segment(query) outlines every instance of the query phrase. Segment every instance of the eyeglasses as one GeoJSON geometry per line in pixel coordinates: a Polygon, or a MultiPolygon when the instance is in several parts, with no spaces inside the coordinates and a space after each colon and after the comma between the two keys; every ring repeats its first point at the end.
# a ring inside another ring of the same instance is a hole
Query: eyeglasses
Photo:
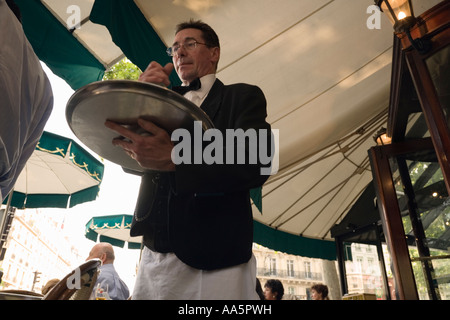
{"type": "Polygon", "coordinates": [[[209,46],[207,44],[203,43],[201,43],[195,40],[190,40],[192,41],[188,41],[183,44],[177,44],[173,46],[168,48],[166,51],[167,54],[172,57],[176,54],[181,47],[182,47],[188,51],[191,51],[196,48],[198,44],[209,46]]]}

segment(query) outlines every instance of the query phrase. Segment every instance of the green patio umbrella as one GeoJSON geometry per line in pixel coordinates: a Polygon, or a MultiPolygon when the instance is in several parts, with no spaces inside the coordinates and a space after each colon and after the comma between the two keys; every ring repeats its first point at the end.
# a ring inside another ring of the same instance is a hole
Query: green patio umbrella
{"type": "Polygon", "coordinates": [[[141,247],[142,237],[130,237],[130,230],[132,219],[132,215],[111,215],[109,216],[100,216],[91,218],[86,225],[85,232],[85,237],[95,242],[107,242],[115,246],[123,248],[126,241],[128,244],[128,249],[140,249],[141,247]]]}
{"type": "Polygon", "coordinates": [[[69,208],[81,203],[95,200],[98,194],[104,171],[104,165],[92,155],[71,139],[44,131],[33,153],[20,174],[10,195],[3,202],[20,209],[33,208],[69,208]]]}

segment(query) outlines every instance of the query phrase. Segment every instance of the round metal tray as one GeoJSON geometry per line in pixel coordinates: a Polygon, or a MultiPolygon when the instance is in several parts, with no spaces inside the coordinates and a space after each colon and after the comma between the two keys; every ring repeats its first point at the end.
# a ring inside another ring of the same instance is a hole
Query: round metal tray
{"type": "Polygon", "coordinates": [[[193,121],[202,121],[203,131],[213,127],[213,123],[204,111],[182,96],[164,87],[148,83],[129,80],[112,80],[95,82],[85,86],[76,91],[68,101],[66,109],[66,119],[71,129],[77,137],[81,141],[90,149],[102,157],[125,168],[141,172],[147,171],[120,148],[113,145],[112,140],[118,137],[115,132],[105,127],[105,121],[110,120],[123,125],[140,134],[142,130],[137,124],[137,119],[141,118],[149,120],[163,128],[170,134],[177,128],[191,128],[193,121]]]}

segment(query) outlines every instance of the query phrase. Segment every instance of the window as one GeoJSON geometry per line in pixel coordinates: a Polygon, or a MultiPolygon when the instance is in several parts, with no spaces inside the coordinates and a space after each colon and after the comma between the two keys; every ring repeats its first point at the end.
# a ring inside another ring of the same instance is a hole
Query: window
{"type": "Polygon", "coordinates": [[[375,272],[375,263],[373,258],[367,258],[367,260],[368,268],[367,273],[371,273],[374,274],[375,272]]]}
{"type": "Polygon", "coordinates": [[[361,257],[356,257],[356,262],[355,271],[358,273],[362,273],[363,267],[363,258],[361,257]]]}
{"type": "Polygon", "coordinates": [[[275,275],[277,274],[276,265],[276,259],[274,258],[270,258],[270,275],[275,275]]]}
{"type": "Polygon", "coordinates": [[[309,261],[305,261],[307,262],[304,262],[305,275],[305,278],[310,279],[312,279],[311,264],[309,261]]]}
{"type": "Polygon", "coordinates": [[[287,260],[287,276],[290,277],[294,277],[294,261],[292,260],[287,260]]]}

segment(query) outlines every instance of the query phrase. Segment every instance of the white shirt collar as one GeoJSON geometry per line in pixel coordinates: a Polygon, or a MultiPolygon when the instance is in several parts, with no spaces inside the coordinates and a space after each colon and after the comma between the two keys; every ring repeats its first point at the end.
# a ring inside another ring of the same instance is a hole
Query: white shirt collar
{"type": "Polygon", "coordinates": [[[189,100],[193,102],[198,106],[202,105],[201,104],[205,99],[213,85],[216,79],[216,75],[214,74],[209,74],[200,78],[201,83],[201,87],[199,90],[195,91],[190,91],[185,94],[185,97],[189,100]]]}

